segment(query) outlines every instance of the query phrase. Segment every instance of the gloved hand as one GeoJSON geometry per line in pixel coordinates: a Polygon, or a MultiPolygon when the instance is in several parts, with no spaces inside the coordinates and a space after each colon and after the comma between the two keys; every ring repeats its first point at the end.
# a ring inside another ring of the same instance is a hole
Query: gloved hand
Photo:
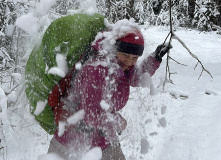
{"type": "Polygon", "coordinates": [[[162,44],[158,46],[153,54],[152,54],[155,59],[160,62],[162,61],[162,57],[172,48],[172,45],[168,43],[163,44],[165,45],[162,44]]]}

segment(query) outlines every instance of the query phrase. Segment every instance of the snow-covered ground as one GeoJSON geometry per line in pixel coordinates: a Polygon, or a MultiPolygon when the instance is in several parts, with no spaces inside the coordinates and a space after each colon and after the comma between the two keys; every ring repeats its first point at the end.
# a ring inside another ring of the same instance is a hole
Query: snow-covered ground
{"type": "MultiPolygon", "coordinates": [[[[183,29],[175,31],[176,34],[200,60],[204,66],[213,75],[213,80],[205,71],[198,81],[202,68],[199,66],[194,70],[197,61],[191,57],[187,51],[181,45],[177,40],[172,41],[173,48],[170,54],[175,60],[188,66],[180,65],[170,59],[170,71],[178,74],[173,74],[171,78],[175,84],[166,84],[165,91],[162,90],[162,85],[158,90],[158,94],[152,97],[148,96],[149,90],[145,89],[132,89],[131,99],[122,113],[128,118],[128,123],[127,133],[123,133],[122,140],[123,148],[128,158],[135,159],[174,160],[194,160],[198,159],[203,160],[221,160],[221,126],[220,122],[221,118],[221,87],[220,83],[221,77],[221,36],[214,33],[199,33],[199,31],[187,31],[183,29]]],[[[158,28],[154,27],[144,31],[147,42],[146,48],[154,49],[156,45],[163,42],[169,31],[162,31],[162,28],[158,28]]],[[[159,79],[164,79],[165,75],[166,60],[165,59],[153,78],[156,88],[160,83],[159,79]]]]}
{"type": "MultiPolygon", "coordinates": [[[[213,75],[213,80],[205,71],[198,81],[202,69],[200,65],[194,70],[197,61],[191,57],[178,41],[174,40],[172,42],[173,48],[170,53],[171,57],[177,61],[188,66],[180,65],[170,59],[170,71],[178,74],[173,74],[171,78],[174,84],[167,83],[163,92],[161,82],[165,76],[166,59],[164,59],[161,66],[153,77],[153,82],[158,92],[155,96],[150,96],[150,90],[147,88],[131,88],[131,96],[126,106],[121,112],[128,122],[128,127],[119,138],[121,142],[123,151],[128,160],[150,159],[155,160],[221,160],[221,154],[221,87],[220,83],[221,79],[221,36],[214,33],[199,33],[199,31],[192,30],[179,29],[175,33],[201,61],[206,69],[213,75]]],[[[2,121],[7,124],[3,128],[5,139],[4,143],[6,147],[0,150],[0,159],[15,160],[37,160],[39,155],[46,154],[51,137],[42,130],[29,113],[28,103],[24,91],[18,94],[20,95],[15,108],[6,110],[4,107],[4,114],[1,115],[2,121]]],[[[151,27],[143,31],[146,40],[145,53],[141,59],[156,49],[156,45],[162,44],[169,31],[164,31],[159,27],[151,27]]],[[[1,91],[1,104],[5,103],[3,94],[1,91]]]]}

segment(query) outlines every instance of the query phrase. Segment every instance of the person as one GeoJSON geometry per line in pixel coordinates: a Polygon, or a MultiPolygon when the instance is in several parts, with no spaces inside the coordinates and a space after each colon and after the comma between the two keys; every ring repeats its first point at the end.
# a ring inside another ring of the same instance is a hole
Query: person
{"type": "Polygon", "coordinates": [[[102,160],[125,160],[125,157],[121,149],[117,135],[121,133],[127,127],[127,121],[118,113],[126,104],[128,100],[130,91],[130,86],[135,87],[141,86],[140,85],[143,75],[147,73],[152,76],[159,67],[163,57],[169,50],[172,47],[168,45],[159,45],[154,53],[145,58],[141,63],[140,67],[136,66],[138,58],[142,56],[144,49],[144,38],[138,26],[133,22],[125,20],[120,20],[111,29],[98,33],[95,42],[93,42],[89,49],[81,60],[85,62],[81,65],[75,65],[69,73],[59,83],[59,89],[53,91],[49,94],[48,101],[49,105],[53,107],[54,116],[58,127],[51,141],[48,151],[48,153],[54,152],[64,159],[80,159],[85,152],[94,147],[100,147],[102,150],[102,160]],[[74,123],[67,123],[73,114],[79,120],[74,123]],[[61,124],[65,124],[65,130],[61,129],[61,124]],[[62,95],[59,99],[59,95],[62,95]]]}

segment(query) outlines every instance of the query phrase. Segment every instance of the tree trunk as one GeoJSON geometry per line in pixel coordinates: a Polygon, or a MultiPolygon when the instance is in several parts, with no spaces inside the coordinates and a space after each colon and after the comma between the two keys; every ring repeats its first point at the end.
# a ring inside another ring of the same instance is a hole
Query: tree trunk
{"type": "Polygon", "coordinates": [[[218,20],[218,24],[221,28],[221,0],[216,0],[216,3],[218,7],[218,10],[220,14],[218,20]]]}
{"type": "Polygon", "coordinates": [[[193,17],[194,19],[195,5],[195,0],[188,0],[189,5],[188,8],[188,14],[191,21],[192,21],[193,17]]]}
{"type": "Polygon", "coordinates": [[[162,6],[163,0],[155,0],[152,2],[153,8],[153,10],[155,15],[159,15],[162,8],[162,6]]]}

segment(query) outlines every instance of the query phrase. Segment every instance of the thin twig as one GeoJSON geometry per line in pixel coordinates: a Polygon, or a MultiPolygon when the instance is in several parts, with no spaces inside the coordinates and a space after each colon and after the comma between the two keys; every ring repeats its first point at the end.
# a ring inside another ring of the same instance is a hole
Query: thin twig
{"type": "Polygon", "coordinates": [[[163,43],[163,46],[165,44],[168,37],[169,37],[171,33],[170,31],[163,43]]]}
{"type": "Polygon", "coordinates": [[[185,66],[188,66],[177,61],[171,57],[169,55],[169,59],[170,59],[177,63],[178,64],[185,66]]]}
{"type": "MultiPolygon", "coordinates": [[[[165,80],[163,84],[163,91],[165,89],[165,85],[168,80],[167,78],[168,76],[167,76],[169,72],[169,81],[172,83],[172,81],[170,77],[172,76],[170,76],[169,63],[169,51],[167,54],[166,69],[165,80]]],[[[169,41],[169,45],[170,45],[172,38],[171,38],[173,34],[172,33],[172,14],[171,9],[172,11],[171,6],[172,3],[171,0],[169,0],[170,10],[169,9],[170,19],[170,31],[163,44],[164,45],[166,41],[170,34],[171,36],[169,41]]]]}
{"type": "Polygon", "coordinates": [[[198,61],[197,65],[200,64],[202,68],[202,71],[199,78],[198,78],[199,80],[201,76],[203,71],[207,72],[211,77],[212,79],[213,77],[210,72],[206,69],[205,68],[202,63],[198,58],[197,56],[193,54],[190,50],[181,39],[174,34],[173,38],[179,41],[183,47],[187,50],[192,57],[198,61]]]}

